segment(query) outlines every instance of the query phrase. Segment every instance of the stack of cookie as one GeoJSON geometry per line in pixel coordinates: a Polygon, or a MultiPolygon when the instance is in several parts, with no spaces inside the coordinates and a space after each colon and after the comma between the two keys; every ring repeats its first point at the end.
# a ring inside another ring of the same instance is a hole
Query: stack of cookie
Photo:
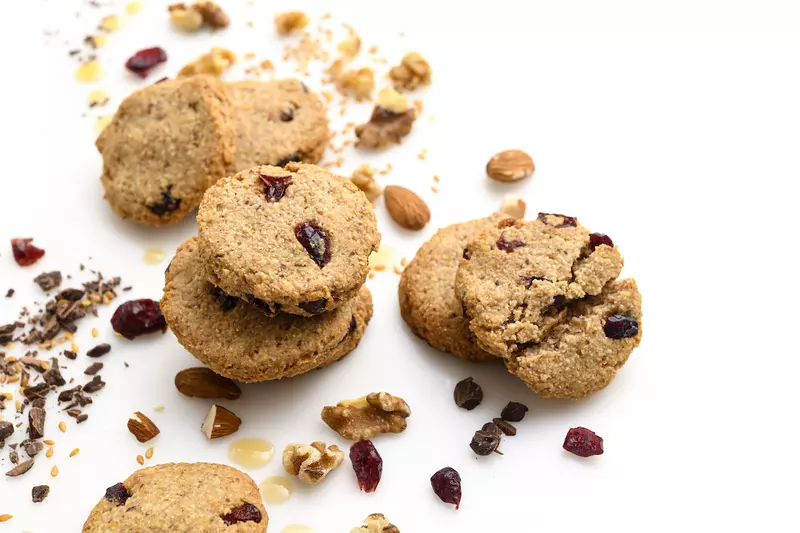
{"type": "Polygon", "coordinates": [[[399,290],[401,314],[413,332],[436,348],[470,361],[503,360],[510,372],[523,380],[527,386],[544,397],[581,399],[607,386],[641,340],[641,297],[634,279],[617,280],[623,265],[622,256],[607,235],[589,232],[574,217],[541,213],[535,221],[520,221],[499,214],[441,229],[419,251],[403,273],[399,290]]]}
{"type": "Polygon", "coordinates": [[[358,344],[372,314],[371,294],[363,285],[369,271],[369,253],[378,248],[380,239],[372,206],[361,191],[349,181],[317,166],[292,162],[283,167],[257,166],[220,180],[205,193],[198,215],[199,235],[182,244],[167,271],[161,307],[168,324],[180,343],[192,354],[218,374],[246,383],[293,376],[334,363],[352,351],[358,344]]]}
{"type": "Polygon", "coordinates": [[[122,218],[151,226],[173,225],[197,208],[205,191],[224,176],[262,164],[283,165],[289,161],[318,162],[321,158],[329,137],[326,111],[321,101],[298,80],[222,82],[210,76],[198,75],[160,82],[133,93],[122,102],[112,120],[97,139],[96,145],[103,158],[102,182],[107,200],[115,213],[122,218]]]}

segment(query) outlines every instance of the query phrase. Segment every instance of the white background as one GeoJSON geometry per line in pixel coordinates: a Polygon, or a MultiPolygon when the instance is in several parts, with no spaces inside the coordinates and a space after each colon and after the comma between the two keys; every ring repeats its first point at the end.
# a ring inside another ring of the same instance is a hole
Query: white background
{"type": "MultiPolygon", "coordinates": [[[[0,324],[14,319],[20,305],[42,296],[30,280],[42,270],[74,272],[81,261],[134,285],[131,297],[160,298],[165,264],[144,265],[145,248],[173,249],[196,230],[193,219],[170,229],[145,229],[116,219],[102,199],[101,160],[93,146],[95,115],[111,113],[122,97],[144,83],[123,71],[124,60],[137,49],[159,44],[171,59],[149,79],[175,74],[182,64],[217,43],[280,63],[280,45],[271,26],[272,13],[295,7],[350,23],[393,64],[410,49],[422,52],[434,67],[434,84],[424,94],[425,114],[402,146],[371,156],[347,151],[345,173],[365,161],[395,165],[383,181],[417,189],[431,205],[432,223],[418,234],[399,231],[379,205],[377,212],[385,243],[407,258],[439,227],[492,212],[506,192],[524,196],[531,215],[540,210],[575,215],[592,230],[610,234],[626,256],[625,274],[637,278],[645,302],[644,341],[610,388],[581,403],[539,400],[500,366],[474,366],[433,350],[410,334],[400,318],[396,296],[397,275],[386,271],[370,281],[376,314],[358,351],[331,368],[289,381],[246,386],[241,400],[224,403],[245,420],[238,436],[266,437],[280,449],[289,442],[321,439],[346,445],[318,419],[321,406],[381,389],[403,396],[414,410],[406,433],[374,440],[386,463],[378,493],[360,494],[348,462],[317,489],[299,491],[287,504],[269,507],[271,532],[297,522],[321,532],[347,532],[371,512],[384,512],[404,533],[444,531],[654,531],[791,530],[796,525],[797,430],[797,222],[800,125],[799,8],[794,1],[743,1],[377,2],[222,2],[234,24],[218,34],[178,35],[169,28],[165,2],[152,1],[98,52],[107,74],[99,84],[81,85],[73,78],[76,62],[67,55],[106,13],[120,13],[124,5],[93,11],[77,0],[6,2],[0,24],[2,63],[0,150],[0,243],[29,235],[48,251],[45,260],[26,270],[14,264],[7,244],[0,245],[0,292],[15,286],[17,297],[0,300],[0,324]],[[517,436],[503,440],[504,457],[475,458],[467,446],[472,433],[513,398],[531,406],[517,436]],[[482,169],[493,152],[518,146],[532,154],[538,168],[533,178],[516,187],[489,183],[482,169]],[[438,501],[429,489],[429,475],[447,464],[462,472],[465,497],[458,512],[438,501]],[[560,449],[566,430],[577,424],[592,428],[605,438],[606,454],[587,461],[560,449]],[[452,385],[471,374],[483,387],[487,400],[473,412],[458,410],[452,402],[452,385]],[[110,90],[113,100],[104,109],[87,111],[85,98],[93,87],[110,90]],[[442,177],[438,195],[429,190],[434,173],[442,177]],[[423,147],[429,150],[425,162],[415,156],[423,147]]],[[[57,440],[56,453],[19,478],[0,479],[0,512],[15,515],[0,531],[76,532],[105,489],[138,468],[134,458],[145,450],[125,429],[126,418],[136,409],[151,415],[161,429],[152,461],[226,461],[227,440],[207,442],[198,429],[210,402],[181,397],[171,383],[176,372],[195,363],[169,333],[127,342],[112,336],[108,308],[100,320],[82,325],[78,341],[84,351],[94,343],[87,333],[93,325],[113,347],[101,376],[109,383],[89,411],[89,422],[59,434],[55,424],[67,416],[50,411],[46,435],[57,440]],[[50,483],[52,493],[43,504],[30,504],[30,487],[50,483]],[[48,474],[53,463],[61,470],[56,480],[48,474]]],[[[266,467],[248,472],[257,482],[282,471],[278,458],[266,467]]],[[[64,372],[81,380],[87,359],[83,354],[64,372]]],[[[370,113],[366,105],[352,108],[349,120],[362,120],[370,113]]],[[[10,468],[4,449],[0,467],[10,468]]]]}

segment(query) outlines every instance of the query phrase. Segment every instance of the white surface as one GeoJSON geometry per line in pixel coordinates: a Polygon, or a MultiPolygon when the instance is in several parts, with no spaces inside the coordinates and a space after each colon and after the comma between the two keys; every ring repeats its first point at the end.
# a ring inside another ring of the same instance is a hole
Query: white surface
{"type": "MultiPolygon", "coordinates": [[[[315,490],[302,490],[287,503],[269,508],[271,532],[299,522],[322,532],[347,532],[371,512],[383,512],[405,532],[464,531],[763,531],[795,523],[789,511],[798,469],[795,384],[798,365],[795,265],[799,125],[798,4],[789,1],[555,2],[403,2],[399,4],[336,2],[222,2],[235,23],[227,32],[184,37],[169,30],[165,2],[146,0],[144,13],[130,18],[99,54],[108,72],[95,86],[77,84],[67,51],[94,28],[102,11],[90,11],[74,0],[10,2],[0,23],[3,53],[0,244],[16,236],[33,236],[48,254],[36,267],[19,269],[5,244],[0,247],[0,291],[13,285],[19,292],[11,301],[0,298],[0,323],[15,319],[18,306],[40,296],[29,279],[47,269],[74,272],[81,261],[134,285],[131,297],[160,297],[164,264],[150,267],[141,260],[146,247],[173,249],[196,230],[193,221],[157,231],[118,221],[103,202],[99,174],[102,163],[93,146],[95,115],[112,112],[123,96],[142,84],[123,71],[123,61],[136,49],[160,44],[171,60],[149,79],[175,74],[182,64],[217,43],[279,62],[280,49],[270,24],[271,13],[297,7],[353,24],[367,45],[377,44],[393,64],[406,51],[419,50],[433,63],[435,84],[425,92],[425,115],[404,144],[368,159],[379,164],[390,161],[396,169],[383,180],[420,190],[434,213],[429,228],[415,234],[398,231],[380,206],[378,215],[385,242],[408,259],[437,227],[490,213],[508,192],[523,195],[533,215],[540,210],[576,215],[587,227],[610,234],[626,256],[626,274],[637,277],[645,302],[644,341],[611,387],[581,404],[540,400],[500,367],[470,365],[435,351],[409,333],[400,318],[396,297],[397,276],[387,271],[368,283],[375,298],[375,317],[358,351],[332,368],[285,382],[246,386],[241,400],[224,403],[245,420],[238,436],[268,437],[280,449],[290,441],[324,440],[345,444],[318,419],[322,405],[381,389],[405,396],[415,412],[404,435],[374,439],[386,463],[380,489],[372,496],[359,493],[348,463],[315,490]],[[475,458],[467,446],[471,433],[513,399],[532,407],[517,436],[503,440],[504,457],[475,458]],[[538,164],[534,179],[510,188],[487,182],[482,169],[493,152],[512,147],[527,149],[538,164]],[[576,424],[592,428],[605,438],[606,455],[585,461],[560,449],[566,430],[576,424]],[[465,496],[458,512],[438,501],[429,488],[429,475],[447,464],[462,472],[465,496]],[[453,383],[471,374],[484,387],[486,402],[472,413],[456,409],[451,399],[453,383]],[[111,90],[112,103],[87,113],[85,97],[95,87],[111,90]],[[442,176],[439,195],[429,191],[433,174],[442,176]],[[43,29],[60,29],[59,37],[45,38],[43,29]],[[415,158],[427,146],[427,161],[415,158]]],[[[82,324],[78,342],[84,350],[93,344],[87,333],[96,324],[113,347],[101,376],[109,383],[89,411],[89,422],[60,435],[55,424],[66,417],[50,411],[46,434],[57,441],[56,454],[17,479],[0,479],[0,512],[16,515],[0,531],[76,532],[105,489],[138,468],[134,458],[145,451],[124,429],[127,416],[136,409],[151,415],[162,430],[151,461],[226,461],[227,439],[209,444],[198,429],[210,402],[181,397],[171,384],[176,371],[196,363],[169,334],[126,342],[111,335],[108,310],[97,322],[82,324]],[[30,504],[30,487],[50,483],[53,492],[43,504],[30,504]],[[55,480],[47,472],[56,463],[61,473],[55,480]]],[[[257,482],[282,471],[276,458],[267,467],[249,472],[257,482]]],[[[88,360],[83,354],[67,373],[80,379],[88,360]]],[[[347,152],[347,172],[367,158],[347,152]]],[[[369,110],[354,108],[350,120],[361,120],[369,110]]]]}

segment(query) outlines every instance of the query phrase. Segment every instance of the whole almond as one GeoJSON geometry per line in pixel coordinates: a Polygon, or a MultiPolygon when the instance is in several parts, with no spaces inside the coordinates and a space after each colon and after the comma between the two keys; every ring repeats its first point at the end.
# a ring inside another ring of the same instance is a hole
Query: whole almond
{"type": "Polygon", "coordinates": [[[208,439],[214,439],[227,436],[237,431],[242,423],[241,419],[229,410],[216,404],[212,405],[200,429],[208,439]]]}
{"type": "Polygon", "coordinates": [[[494,155],[487,164],[486,171],[489,177],[498,181],[507,182],[515,182],[531,176],[535,170],[535,166],[531,157],[526,153],[520,150],[507,150],[494,155]]]}
{"type": "Polygon", "coordinates": [[[384,196],[387,209],[393,220],[402,227],[411,230],[421,230],[430,220],[430,211],[426,203],[417,194],[410,190],[399,186],[391,185],[384,188],[384,196]]]}
{"type": "Polygon", "coordinates": [[[127,427],[129,430],[139,442],[144,443],[156,437],[160,432],[159,428],[146,416],[140,412],[135,412],[133,416],[128,420],[127,427]]]}
{"type": "Polygon", "coordinates": [[[175,377],[175,385],[179,392],[187,396],[194,397],[212,399],[216,398],[233,400],[238,399],[241,395],[241,390],[232,380],[218,375],[209,369],[204,367],[195,367],[181,370],[175,377]]]}

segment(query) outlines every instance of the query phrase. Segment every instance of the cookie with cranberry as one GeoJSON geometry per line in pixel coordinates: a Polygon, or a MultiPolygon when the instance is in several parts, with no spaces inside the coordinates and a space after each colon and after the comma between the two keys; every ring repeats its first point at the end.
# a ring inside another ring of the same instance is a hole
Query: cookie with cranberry
{"type": "Polygon", "coordinates": [[[249,476],[229,466],[209,463],[174,463],[159,465],[138,470],[124,481],[110,486],[91,512],[82,529],[82,533],[132,532],[169,533],[181,532],[204,533],[263,533],[267,531],[268,517],[257,486],[249,476]]]}
{"type": "Polygon", "coordinates": [[[226,174],[226,170],[233,161],[235,137],[230,102],[222,82],[206,75],[169,80],[149,86],[130,95],[120,105],[111,122],[97,139],[96,145],[103,158],[102,182],[106,199],[114,212],[122,218],[151,226],[162,226],[176,223],[197,208],[206,189],[226,174]]]}
{"type": "Polygon", "coordinates": [[[380,239],[372,206],[361,191],[349,181],[314,165],[288,163],[285,168],[270,166],[255,167],[218,181],[205,195],[198,214],[200,252],[208,280],[229,294],[285,313],[312,316],[333,310],[354,297],[366,279],[370,252],[378,248],[380,239]]]}
{"type": "Polygon", "coordinates": [[[457,269],[467,243],[483,231],[496,228],[498,223],[508,217],[499,213],[489,217],[456,224],[438,230],[434,236],[419,249],[415,257],[406,267],[401,276],[399,287],[399,296],[401,315],[412,331],[435,348],[472,361],[496,361],[497,357],[486,352],[478,346],[465,318],[454,288],[457,269]]]}
{"type": "Polygon", "coordinates": [[[563,320],[565,303],[591,295],[598,295],[607,282],[617,278],[623,266],[622,256],[606,235],[592,234],[571,216],[540,214],[535,221],[508,220],[500,222],[498,226],[482,233],[467,245],[456,275],[455,289],[479,346],[489,352],[502,357],[516,352],[529,344],[540,342],[551,328],[563,320]]]}
{"type": "Polygon", "coordinates": [[[197,244],[197,237],[193,237],[180,246],[168,269],[161,308],[168,325],[180,343],[194,356],[218,374],[244,382],[256,382],[290,377],[329,365],[354,350],[361,338],[372,315],[371,295],[367,287],[362,287],[357,297],[340,306],[332,312],[309,318],[282,313],[272,317],[265,315],[262,310],[240,299],[230,296],[205,280],[197,244]]]}
{"type": "Polygon", "coordinates": [[[581,399],[606,387],[625,363],[634,349],[639,345],[642,334],[642,320],[641,297],[636,282],[632,279],[610,281],[599,294],[575,301],[566,306],[564,319],[552,328],[540,343],[528,346],[505,358],[507,369],[522,379],[526,385],[543,397],[569,399],[581,399]]]}
{"type": "Polygon", "coordinates": [[[296,79],[269,81],[246,80],[226,84],[233,106],[233,116],[236,133],[236,151],[230,174],[261,165],[273,165],[282,166],[291,161],[301,161],[307,163],[316,163],[321,160],[330,136],[325,107],[317,96],[310,92],[304,84],[296,79]]]}

